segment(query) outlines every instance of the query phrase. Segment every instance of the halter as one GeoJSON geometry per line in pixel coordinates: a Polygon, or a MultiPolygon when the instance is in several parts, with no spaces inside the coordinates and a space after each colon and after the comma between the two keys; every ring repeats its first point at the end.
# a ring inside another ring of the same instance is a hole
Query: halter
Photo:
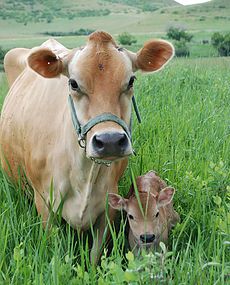
{"type": "MultiPolygon", "coordinates": [[[[85,149],[86,145],[86,136],[87,134],[94,126],[103,122],[111,121],[116,123],[121,126],[131,141],[131,122],[129,126],[129,128],[127,125],[125,121],[121,119],[117,116],[111,113],[103,113],[89,120],[85,125],[81,125],[77,116],[76,108],[73,99],[71,95],[69,95],[68,100],[69,106],[70,108],[72,121],[73,125],[78,137],[78,142],[80,146],[81,147],[85,149]]],[[[133,106],[139,123],[141,123],[141,119],[137,105],[134,97],[133,95],[132,100],[133,106]]],[[[93,158],[92,159],[93,161],[97,163],[108,164],[112,164],[104,161],[100,162],[93,158]]]]}

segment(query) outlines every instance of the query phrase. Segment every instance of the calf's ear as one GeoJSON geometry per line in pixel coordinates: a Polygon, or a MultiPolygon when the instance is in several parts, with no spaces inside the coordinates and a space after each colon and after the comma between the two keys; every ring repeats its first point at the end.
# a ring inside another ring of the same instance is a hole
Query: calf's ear
{"type": "Polygon", "coordinates": [[[109,193],[108,196],[108,202],[111,207],[117,210],[122,210],[126,208],[127,199],[125,199],[119,195],[113,193],[109,193]]]}
{"type": "Polygon", "coordinates": [[[166,41],[162,40],[152,40],[148,42],[144,44],[144,45],[136,54],[129,52],[129,54],[131,58],[133,63],[133,67],[134,71],[139,70],[140,70],[144,72],[154,72],[159,70],[173,57],[174,53],[174,48],[172,44],[166,41]]]}
{"type": "Polygon", "coordinates": [[[29,55],[28,60],[28,65],[36,72],[42,76],[46,78],[51,78],[59,76],[64,70],[63,62],[49,49],[47,48],[38,48],[40,49],[34,51],[29,55]]]}
{"type": "Polygon", "coordinates": [[[175,189],[171,187],[167,187],[163,189],[159,192],[159,194],[157,198],[157,207],[159,208],[163,206],[165,206],[171,202],[173,198],[175,191],[175,189]]]}

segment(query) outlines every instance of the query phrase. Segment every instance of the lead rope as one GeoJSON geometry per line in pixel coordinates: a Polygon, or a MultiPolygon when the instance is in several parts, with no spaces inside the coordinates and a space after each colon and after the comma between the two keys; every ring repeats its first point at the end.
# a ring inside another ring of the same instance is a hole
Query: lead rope
{"type": "Polygon", "coordinates": [[[142,120],[141,119],[141,118],[137,104],[134,96],[132,97],[132,101],[134,109],[134,110],[136,114],[139,125],[140,124],[142,120]]]}

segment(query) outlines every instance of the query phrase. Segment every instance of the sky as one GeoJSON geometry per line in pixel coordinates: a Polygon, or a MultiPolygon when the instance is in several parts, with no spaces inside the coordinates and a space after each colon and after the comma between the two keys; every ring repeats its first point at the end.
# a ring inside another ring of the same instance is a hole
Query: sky
{"type": "Polygon", "coordinates": [[[183,5],[187,5],[198,4],[208,2],[212,0],[173,0],[183,5]]]}

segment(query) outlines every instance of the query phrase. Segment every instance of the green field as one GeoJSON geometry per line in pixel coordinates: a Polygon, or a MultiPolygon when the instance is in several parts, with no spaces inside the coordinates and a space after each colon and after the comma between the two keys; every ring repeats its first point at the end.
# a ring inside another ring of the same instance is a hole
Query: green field
{"type": "MultiPolygon", "coordinates": [[[[230,226],[230,156],[229,122],[230,114],[229,106],[230,94],[229,85],[230,59],[175,59],[163,70],[157,74],[145,76],[138,74],[135,89],[136,97],[142,117],[143,123],[139,126],[134,117],[134,145],[137,155],[130,160],[129,167],[119,186],[119,191],[123,195],[128,191],[130,183],[130,168],[137,175],[142,174],[151,169],[156,170],[168,183],[176,188],[175,207],[181,217],[181,221],[172,232],[168,251],[159,256],[146,255],[142,258],[134,258],[128,251],[123,230],[123,223],[121,223],[121,231],[113,236],[114,247],[110,256],[103,256],[102,265],[95,268],[90,265],[87,243],[65,223],[57,222],[49,234],[42,229],[41,221],[36,212],[34,204],[26,198],[19,186],[17,190],[1,173],[0,180],[0,226],[1,230],[0,245],[0,284],[142,284],[229,284],[230,260],[230,226]]],[[[6,94],[7,88],[4,75],[0,75],[1,102],[6,94]]]]}
{"type": "MultiPolygon", "coordinates": [[[[192,33],[194,37],[191,43],[191,57],[217,56],[217,52],[209,45],[201,45],[201,40],[210,40],[212,33],[216,31],[226,32],[229,31],[230,21],[230,0],[217,0],[201,5],[183,7],[172,0],[154,0],[137,1],[129,0],[115,0],[69,1],[56,1],[50,0],[46,1],[22,0],[17,2],[4,0],[0,2],[0,46],[5,50],[15,47],[30,47],[38,45],[50,37],[41,35],[46,32],[72,32],[81,28],[97,30],[105,30],[113,34],[115,37],[122,32],[128,32],[133,34],[137,39],[137,46],[131,47],[132,51],[136,49],[147,39],[165,35],[166,31],[169,26],[175,25],[184,27],[192,33]],[[77,15],[82,11],[95,10],[96,12],[108,9],[110,13],[104,16],[88,16],[84,17],[77,15]],[[146,5],[154,6],[157,10],[151,11],[145,9],[146,5]],[[51,22],[46,22],[50,15],[52,16],[51,22]],[[3,15],[8,15],[8,17],[1,16],[1,11],[5,11],[3,15]],[[42,13],[44,18],[35,18],[42,13]],[[75,18],[68,18],[71,14],[75,18]],[[32,5],[29,3],[36,3],[32,5]]],[[[68,47],[75,47],[85,42],[85,37],[63,37],[58,39],[68,47]]]]}
{"type": "MultiPolygon", "coordinates": [[[[125,31],[134,35],[138,42],[129,49],[137,51],[147,39],[158,37],[165,38],[167,28],[172,25],[184,26],[194,37],[189,45],[191,58],[173,59],[167,67],[158,73],[150,75],[137,74],[135,85],[135,92],[143,123],[139,126],[134,115],[133,145],[137,155],[130,159],[128,169],[119,184],[119,193],[124,196],[130,188],[132,170],[136,177],[152,169],[158,172],[160,176],[177,190],[174,199],[175,208],[180,215],[181,221],[172,232],[167,250],[163,248],[161,254],[151,254],[136,258],[129,251],[124,228],[126,224],[122,220],[118,234],[112,229],[113,248],[110,256],[105,250],[100,266],[94,267],[89,263],[89,248],[86,235],[82,236],[57,217],[51,232],[45,231],[37,214],[34,203],[27,198],[20,185],[16,186],[0,171],[0,284],[22,285],[27,284],[45,285],[84,284],[113,285],[122,284],[150,284],[223,285],[230,284],[230,110],[229,106],[230,98],[229,80],[230,68],[230,58],[217,58],[217,52],[210,44],[211,35],[216,31],[229,33],[230,21],[230,0],[214,0],[207,4],[184,7],[171,0],[93,0],[89,1],[19,0],[1,0],[0,5],[0,46],[4,51],[16,47],[33,47],[39,45],[49,38],[44,32],[71,32],[82,28],[108,31],[117,39],[119,34],[125,31]],[[109,9],[109,14],[101,17],[96,14],[109,9]],[[89,10],[96,11],[94,16],[82,16],[82,13],[93,13],[89,10]],[[210,40],[207,45],[202,44],[202,40],[210,40]]],[[[85,45],[86,36],[65,36],[55,38],[69,48],[85,45]]],[[[0,73],[0,110],[8,89],[4,73],[0,73]]]]}

